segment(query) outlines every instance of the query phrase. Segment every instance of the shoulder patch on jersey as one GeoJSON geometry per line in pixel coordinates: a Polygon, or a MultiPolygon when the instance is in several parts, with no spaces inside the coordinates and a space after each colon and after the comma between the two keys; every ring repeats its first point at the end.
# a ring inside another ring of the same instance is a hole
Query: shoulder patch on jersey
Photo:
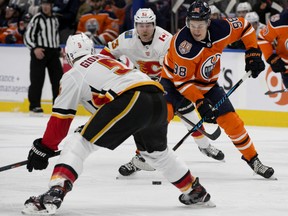
{"type": "Polygon", "coordinates": [[[133,31],[131,30],[127,31],[124,33],[124,38],[132,38],[133,35],[133,31]]]}
{"type": "Polygon", "coordinates": [[[182,28],[178,34],[177,34],[175,42],[175,48],[177,52],[177,54],[183,57],[188,58],[192,58],[196,56],[200,51],[203,47],[201,46],[199,42],[197,42],[193,39],[189,29],[187,27],[183,27],[185,28],[182,28]]]}
{"type": "Polygon", "coordinates": [[[284,11],[284,12],[280,14],[276,14],[271,17],[270,19],[270,23],[273,28],[280,27],[285,26],[283,25],[288,25],[288,11],[284,11]]]}
{"type": "Polygon", "coordinates": [[[163,42],[170,36],[164,32],[159,36],[159,40],[163,41],[163,42]]]}
{"type": "Polygon", "coordinates": [[[181,42],[178,48],[180,53],[183,55],[189,53],[192,47],[192,44],[185,40],[182,42],[181,42]]]}

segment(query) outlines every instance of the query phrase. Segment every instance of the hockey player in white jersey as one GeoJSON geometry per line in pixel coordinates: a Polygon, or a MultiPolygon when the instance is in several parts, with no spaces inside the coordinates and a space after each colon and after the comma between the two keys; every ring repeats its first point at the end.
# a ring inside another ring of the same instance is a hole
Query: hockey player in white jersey
{"type": "MultiPolygon", "coordinates": [[[[116,58],[122,58],[125,62],[125,57],[127,57],[132,61],[133,65],[128,66],[135,67],[155,80],[159,80],[164,57],[169,47],[172,36],[170,33],[156,25],[156,16],[150,8],[140,8],[136,13],[134,17],[134,28],[121,34],[120,36],[113,41],[108,43],[108,47],[103,49],[100,53],[107,55],[112,55],[116,58]]],[[[176,102],[172,103],[174,111],[179,112],[191,121],[195,123],[199,121],[199,119],[194,110],[193,104],[174,90],[173,94],[177,94],[173,100],[176,102]]],[[[200,132],[196,131],[192,135],[199,148],[202,153],[217,160],[224,160],[224,154],[212,145],[210,143],[207,137],[203,136],[200,132]]],[[[130,175],[135,172],[141,170],[133,164],[132,160],[138,160],[141,164],[144,160],[137,150],[136,154],[131,161],[121,166],[119,169],[120,174],[126,176],[130,175]]],[[[191,126],[184,122],[188,129],[191,129],[191,126]]],[[[168,118],[169,122],[174,116],[169,116],[168,118]]],[[[130,64],[129,59],[126,63],[130,64]]],[[[165,88],[165,83],[162,84],[165,88]]],[[[169,97],[171,97],[171,91],[169,97]]],[[[165,89],[166,92],[169,90],[165,89]]]]}
{"type": "Polygon", "coordinates": [[[71,191],[74,183],[83,171],[83,163],[90,154],[100,148],[106,148],[112,150],[116,148],[129,137],[133,135],[141,155],[170,182],[182,192],[178,200],[185,205],[203,205],[211,207],[216,207],[210,200],[210,195],[200,183],[198,177],[194,177],[184,162],[173,153],[167,146],[167,110],[166,101],[162,94],[164,90],[160,83],[154,81],[145,74],[136,69],[130,69],[124,64],[116,60],[100,54],[94,55],[93,43],[84,33],[68,37],[65,49],[68,61],[73,68],[63,75],[61,82],[62,89],[53,106],[53,112],[48,123],[44,136],[50,134],[50,139],[39,138],[34,141],[28,156],[28,171],[46,169],[49,157],[53,156],[63,138],[67,134],[67,130],[76,111],[76,106],[81,99],[91,101],[98,109],[85,125],[81,133],[75,133],[65,140],[64,148],[55,166],[50,179],[48,191],[38,196],[33,196],[26,200],[22,213],[29,215],[53,215],[61,205],[66,194],[71,191]]]}

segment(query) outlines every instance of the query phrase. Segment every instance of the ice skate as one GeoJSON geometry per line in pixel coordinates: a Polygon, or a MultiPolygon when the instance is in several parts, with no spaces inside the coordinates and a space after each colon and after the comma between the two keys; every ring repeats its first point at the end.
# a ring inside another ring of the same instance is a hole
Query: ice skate
{"type": "Polygon", "coordinates": [[[225,162],[224,157],[225,157],[224,153],[220,150],[219,150],[215,147],[213,145],[209,144],[210,145],[206,148],[202,148],[198,147],[201,152],[205,155],[214,159],[217,160],[224,162],[225,162]]]}
{"type": "Polygon", "coordinates": [[[210,200],[211,197],[209,193],[207,193],[206,189],[199,183],[199,179],[198,176],[192,185],[192,189],[194,189],[188,194],[181,194],[179,197],[179,201],[184,204],[187,205],[195,206],[212,207],[216,207],[216,205],[211,201],[210,200]]]}
{"type": "Polygon", "coordinates": [[[70,181],[66,180],[64,184],[64,187],[58,186],[54,186],[52,187],[45,193],[36,197],[34,196],[30,197],[24,204],[24,209],[22,210],[22,214],[29,215],[53,215],[55,214],[57,209],[60,207],[67,192],[71,191],[72,187],[72,185],[70,181]]]}
{"type": "Polygon", "coordinates": [[[254,157],[249,161],[247,161],[242,155],[242,159],[245,160],[255,173],[267,179],[277,180],[278,179],[273,176],[274,172],[274,169],[271,167],[270,167],[263,165],[261,161],[259,159],[257,154],[255,157],[254,157]]]}
{"type": "Polygon", "coordinates": [[[124,176],[128,176],[136,172],[141,170],[141,169],[136,167],[132,161],[133,161],[133,158],[136,158],[138,160],[143,160],[141,161],[145,162],[145,160],[140,154],[136,154],[131,160],[131,161],[121,166],[120,166],[119,170],[118,170],[121,175],[124,176]]]}
{"type": "Polygon", "coordinates": [[[30,109],[29,115],[33,117],[42,117],[43,115],[43,109],[40,107],[36,107],[32,109],[30,109]]]}

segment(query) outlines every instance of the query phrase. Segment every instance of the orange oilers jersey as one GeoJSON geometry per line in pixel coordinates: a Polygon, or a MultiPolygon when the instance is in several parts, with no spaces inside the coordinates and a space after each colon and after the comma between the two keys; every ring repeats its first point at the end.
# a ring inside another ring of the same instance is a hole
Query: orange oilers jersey
{"type": "Polygon", "coordinates": [[[0,32],[0,43],[1,43],[5,44],[6,42],[5,40],[8,35],[12,35],[16,38],[16,42],[14,43],[19,44],[23,44],[23,36],[18,32],[18,28],[17,25],[11,25],[7,28],[2,28],[0,32]]]}
{"type": "Polygon", "coordinates": [[[190,29],[185,26],[172,38],[169,50],[165,57],[161,75],[164,78],[170,79],[174,84],[179,92],[185,97],[193,102],[204,97],[203,94],[207,93],[216,83],[220,72],[220,58],[223,51],[226,46],[231,43],[241,39],[245,45],[246,49],[253,48],[251,47],[257,48],[257,43],[255,31],[249,22],[243,18],[231,18],[223,20],[211,20],[211,23],[208,29],[207,35],[204,41],[198,42],[194,40],[191,34],[190,29]]]}
{"type": "Polygon", "coordinates": [[[287,65],[288,63],[288,32],[287,34],[288,28],[288,11],[286,10],[285,12],[272,16],[266,27],[260,32],[258,39],[258,44],[261,49],[266,60],[270,57],[273,52],[274,48],[273,44],[277,47],[275,47],[276,52],[282,59],[287,65]]]}
{"type": "Polygon", "coordinates": [[[82,32],[90,32],[95,35],[97,35],[102,42],[106,44],[107,43],[113,40],[118,37],[119,33],[119,25],[118,20],[113,13],[106,11],[101,11],[97,14],[91,13],[81,16],[77,27],[77,33],[82,32]]]}

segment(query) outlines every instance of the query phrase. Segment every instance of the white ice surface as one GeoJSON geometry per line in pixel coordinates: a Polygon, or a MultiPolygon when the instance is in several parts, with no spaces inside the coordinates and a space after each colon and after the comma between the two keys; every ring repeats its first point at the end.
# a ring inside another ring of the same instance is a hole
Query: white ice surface
{"type": "MultiPolygon", "coordinates": [[[[203,155],[198,149],[193,140],[190,136],[176,152],[188,165],[193,175],[199,176],[201,182],[212,196],[212,201],[218,206],[215,208],[197,209],[182,205],[178,200],[180,192],[163,178],[157,171],[152,172],[142,171],[128,178],[117,179],[119,166],[129,161],[134,154],[135,148],[132,137],[127,140],[114,151],[102,149],[92,154],[85,163],[85,168],[83,173],[76,182],[73,189],[66,197],[57,215],[68,216],[157,216],[238,216],[288,216],[288,128],[252,127],[246,126],[259,154],[259,157],[263,163],[274,168],[278,181],[267,180],[255,175],[245,162],[240,159],[240,154],[232,144],[223,131],[219,139],[211,142],[225,153],[225,163],[218,162],[203,155]],[[151,185],[154,180],[162,181],[162,185],[151,185]]],[[[0,167],[20,161],[26,160],[27,154],[34,139],[42,136],[49,116],[40,117],[30,117],[26,114],[20,113],[0,113],[0,167]]],[[[33,195],[38,195],[47,191],[50,175],[57,158],[52,158],[47,170],[29,173],[24,166],[0,172],[0,215],[7,216],[21,215],[21,210],[26,199],[33,195]]],[[[184,136],[186,130],[183,124],[173,121],[169,126],[168,139],[170,149],[184,136]]],[[[72,124],[71,131],[79,125],[84,124],[88,117],[77,117],[72,124]]],[[[212,132],[215,126],[206,125],[207,131],[212,132]]]]}

